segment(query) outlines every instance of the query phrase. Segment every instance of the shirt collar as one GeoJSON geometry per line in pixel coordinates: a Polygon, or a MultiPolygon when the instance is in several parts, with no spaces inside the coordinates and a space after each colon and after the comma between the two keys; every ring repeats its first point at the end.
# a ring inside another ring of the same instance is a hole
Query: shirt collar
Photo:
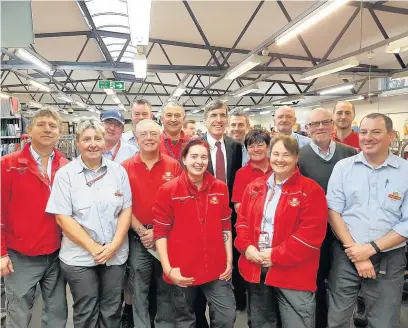
{"type": "MultiPolygon", "coordinates": [[[[77,173],[81,173],[85,170],[92,170],[86,166],[81,157],[81,155],[79,155],[75,160],[75,170],[77,173]]],[[[100,168],[105,167],[107,167],[108,162],[106,158],[102,156],[102,163],[100,168]]]]}
{"type": "Polygon", "coordinates": [[[136,140],[135,136],[132,130],[128,131],[122,134],[122,139],[127,142],[128,141],[134,139],[136,140]]]}
{"type": "MultiPolygon", "coordinates": [[[[41,164],[41,156],[36,152],[32,146],[31,144],[30,146],[30,150],[31,154],[37,163],[41,164]]],[[[54,158],[55,156],[55,152],[54,149],[49,157],[51,160],[51,162],[54,158]]]]}
{"type": "Polygon", "coordinates": [[[115,152],[118,146],[119,142],[117,144],[108,151],[104,151],[104,154],[113,156],[113,155],[115,152]]]}
{"type": "MultiPolygon", "coordinates": [[[[267,184],[270,189],[272,189],[274,187],[274,183],[275,175],[273,172],[269,178],[268,177],[267,184]]],[[[283,181],[279,183],[276,183],[276,186],[282,187],[282,186],[290,177],[288,178],[283,181]]]]}
{"type": "MultiPolygon", "coordinates": [[[[336,144],[332,139],[329,144],[328,153],[324,154],[327,156],[334,153],[336,145],[336,144]]],[[[310,144],[314,151],[319,154],[322,153],[321,148],[313,142],[313,139],[310,144]]]]}
{"type": "MultiPolygon", "coordinates": [[[[250,159],[247,164],[250,169],[253,170],[261,170],[258,168],[254,167],[252,162],[251,161],[250,159]]],[[[266,173],[264,174],[266,174],[272,170],[270,165],[268,162],[268,167],[266,173]]]]}
{"type": "MultiPolygon", "coordinates": [[[[382,167],[389,166],[396,168],[399,168],[399,164],[397,159],[398,157],[391,153],[389,153],[389,154],[385,161],[379,166],[376,168],[378,169],[382,167]]],[[[365,157],[363,152],[361,152],[356,155],[356,159],[355,162],[357,162],[365,164],[367,166],[372,167],[368,162],[365,157]]]]}
{"type": "Polygon", "coordinates": [[[213,149],[216,147],[216,142],[219,141],[222,143],[220,144],[224,144],[224,138],[221,138],[221,140],[217,140],[208,133],[207,134],[207,140],[212,150],[213,149]]]}
{"type": "MultiPolygon", "coordinates": [[[[180,136],[178,140],[182,142],[187,140],[187,138],[183,130],[181,130],[180,136]]],[[[162,140],[168,140],[172,141],[172,139],[170,139],[166,134],[164,130],[161,135],[162,140]]]]}

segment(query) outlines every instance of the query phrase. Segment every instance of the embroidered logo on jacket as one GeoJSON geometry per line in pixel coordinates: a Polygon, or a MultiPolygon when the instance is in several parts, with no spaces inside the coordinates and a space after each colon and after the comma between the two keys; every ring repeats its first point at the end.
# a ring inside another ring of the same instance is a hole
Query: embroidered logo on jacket
{"type": "Polygon", "coordinates": [[[213,204],[218,204],[219,202],[219,200],[217,196],[212,196],[210,200],[210,203],[213,204]]]}
{"type": "Polygon", "coordinates": [[[168,181],[172,180],[174,177],[172,173],[170,172],[165,172],[165,173],[162,177],[163,180],[168,181]]]}
{"type": "Polygon", "coordinates": [[[293,199],[289,200],[289,205],[293,207],[299,206],[300,204],[300,200],[299,202],[298,198],[291,198],[293,199]]]}

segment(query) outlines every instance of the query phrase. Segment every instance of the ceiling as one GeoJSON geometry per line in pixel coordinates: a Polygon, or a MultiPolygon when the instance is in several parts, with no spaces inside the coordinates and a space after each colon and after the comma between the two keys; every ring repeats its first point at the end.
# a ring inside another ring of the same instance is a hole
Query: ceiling
{"type": "MultiPolygon", "coordinates": [[[[97,16],[92,16],[92,7],[95,0],[88,2],[66,1],[42,1],[32,0],[32,7],[35,41],[30,49],[52,64],[58,70],[51,76],[40,72],[32,65],[14,56],[14,48],[2,48],[1,91],[17,95],[21,102],[33,101],[65,109],[72,106],[77,111],[84,110],[63,102],[54,96],[62,92],[77,100],[100,109],[116,108],[116,104],[97,85],[98,79],[126,81],[126,90],[117,94],[127,110],[135,97],[144,97],[152,103],[154,111],[158,111],[182,80],[188,88],[179,100],[187,110],[196,110],[211,100],[228,96],[231,92],[258,80],[259,91],[240,97],[228,97],[228,104],[233,107],[238,106],[250,107],[255,113],[264,104],[277,99],[302,93],[306,97],[297,106],[329,98],[319,96],[317,90],[354,81],[357,85],[351,90],[340,93],[335,97],[346,97],[378,90],[378,80],[368,78],[376,73],[389,74],[405,68],[408,63],[408,51],[398,55],[386,54],[384,50],[387,44],[384,40],[408,32],[408,1],[390,1],[350,2],[297,37],[280,46],[275,43],[276,36],[318,3],[313,1],[153,1],[151,11],[150,42],[145,50],[148,60],[148,74],[145,80],[134,79],[131,56],[133,52],[126,28],[104,27],[97,16]],[[355,52],[360,64],[358,68],[348,70],[351,75],[358,70],[359,74],[346,79],[334,74],[309,81],[299,80],[302,72],[326,61],[334,61],[355,52]],[[222,78],[228,68],[247,58],[249,53],[260,53],[264,49],[268,49],[270,58],[266,64],[258,66],[241,78],[231,81],[222,78]],[[39,90],[28,84],[26,78],[33,78],[52,87],[54,91],[49,93],[39,90]],[[382,42],[381,46],[376,46],[371,55],[364,49],[382,42]]],[[[120,7],[127,4],[121,0],[108,0],[111,9],[121,11],[120,7]]],[[[124,26],[128,24],[125,16],[115,24],[124,26]]],[[[96,0],[101,3],[107,0],[96,0]]]]}

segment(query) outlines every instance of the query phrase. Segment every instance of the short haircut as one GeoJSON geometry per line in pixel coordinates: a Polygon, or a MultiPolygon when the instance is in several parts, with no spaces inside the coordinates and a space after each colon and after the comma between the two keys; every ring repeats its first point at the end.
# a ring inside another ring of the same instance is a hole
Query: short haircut
{"type": "Polygon", "coordinates": [[[204,110],[204,118],[205,120],[208,116],[208,113],[211,111],[218,109],[225,109],[226,113],[227,116],[229,112],[229,108],[228,105],[224,102],[220,100],[215,100],[205,105],[204,110]]]}
{"type": "Polygon", "coordinates": [[[280,134],[279,136],[273,138],[270,147],[271,151],[276,143],[280,141],[282,141],[283,144],[286,149],[290,154],[294,156],[298,156],[300,151],[300,149],[296,139],[291,136],[285,135],[280,134]]]}
{"type": "Polygon", "coordinates": [[[319,107],[312,109],[308,114],[306,120],[306,125],[310,123],[311,121],[311,117],[314,113],[321,112],[327,113],[327,116],[331,118],[332,118],[332,113],[328,110],[324,108],[320,107],[319,107]]]}
{"type": "Polygon", "coordinates": [[[336,108],[339,104],[343,104],[350,105],[354,114],[355,114],[355,107],[353,103],[348,101],[340,101],[336,102],[336,103],[333,109],[333,113],[335,113],[336,108]]]}
{"type": "Polygon", "coordinates": [[[147,100],[143,98],[138,98],[133,101],[132,108],[135,105],[143,105],[147,106],[150,111],[152,110],[152,106],[150,102],[147,100]]]}
{"type": "Polygon", "coordinates": [[[191,147],[198,145],[202,145],[203,146],[207,149],[209,157],[210,157],[210,147],[208,143],[205,139],[199,138],[194,138],[196,139],[191,139],[185,144],[180,153],[180,158],[181,158],[185,159],[191,147]]]}
{"type": "Polygon", "coordinates": [[[159,132],[160,134],[160,127],[154,120],[148,119],[146,119],[141,121],[136,125],[135,129],[135,133],[137,134],[139,130],[150,124],[151,125],[153,125],[159,132]]]}
{"type": "Polygon", "coordinates": [[[186,120],[183,124],[183,128],[186,129],[188,124],[196,124],[196,121],[192,119],[188,119],[190,120],[186,120]]]}
{"type": "Polygon", "coordinates": [[[170,101],[169,101],[162,106],[161,114],[163,115],[166,110],[167,109],[173,107],[178,107],[182,109],[185,116],[185,111],[183,106],[178,102],[173,100],[172,100],[170,101]]]}
{"type": "Polygon", "coordinates": [[[33,126],[36,121],[41,117],[52,117],[57,123],[57,125],[61,134],[63,131],[63,126],[62,119],[57,110],[54,109],[50,107],[43,107],[45,108],[38,109],[34,114],[32,118],[31,118],[27,127],[27,130],[30,130],[33,126]]]}
{"type": "Polygon", "coordinates": [[[80,118],[76,128],[76,136],[77,140],[81,137],[85,130],[89,129],[93,129],[98,133],[102,134],[103,135],[105,134],[105,130],[103,125],[100,120],[94,117],[85,117],[85,116],[80,118]]]}
{"type": "Polygon", "coordinates": [[[372,113],[367,115],[361,120],[360,124],[360,128],[362,123],[365,119],[372,119],[381,118],[384,120],[386,127],[387,132],[393,132],[393,123],[390,117],[384,114],[380,113],[372,113]]]}
{"type": "Polygon", "coordinates": [[[251,144],[256,144],[264,142],[266,143],[267,147],[269,147],[271,139],[270,135],[269,134],[265,129],[256,128],[248,132],[245,138],[245,147],[248,148],[248,146],[253,145],[251,144]]]}
{"type": "Polygon", "coordinates": [[[248,114],[241,109],[234,109],[234,110],[230,112],[230,117],[234,116],[239,117],[245,117],[245,122],[246,120],[247,127],[250,127],[249,117],[248,114]]]}

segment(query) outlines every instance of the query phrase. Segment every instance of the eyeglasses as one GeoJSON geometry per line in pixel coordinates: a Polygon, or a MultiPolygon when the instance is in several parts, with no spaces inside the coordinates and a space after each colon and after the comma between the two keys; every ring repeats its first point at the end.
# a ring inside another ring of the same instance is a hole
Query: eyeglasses
{"type": "Polygon", "coordinates": [[[321,124],[324,126],[328,126],[332,124],[332,119],[327,119],[329,120],[318,121],[314,122],[310,122],[310,123],[306,125],[312,128],[318,128],[320,125],[321,124]]]}
{"type": "Polygon", "coordinates": [[[138,133],[138,136],[141,138],[145,138],[150,134],[151,137],[154,138],[158,137],[159,136],[159,132],[155,131],[151,131],[149,132],[142,132],[138,133]]]}

